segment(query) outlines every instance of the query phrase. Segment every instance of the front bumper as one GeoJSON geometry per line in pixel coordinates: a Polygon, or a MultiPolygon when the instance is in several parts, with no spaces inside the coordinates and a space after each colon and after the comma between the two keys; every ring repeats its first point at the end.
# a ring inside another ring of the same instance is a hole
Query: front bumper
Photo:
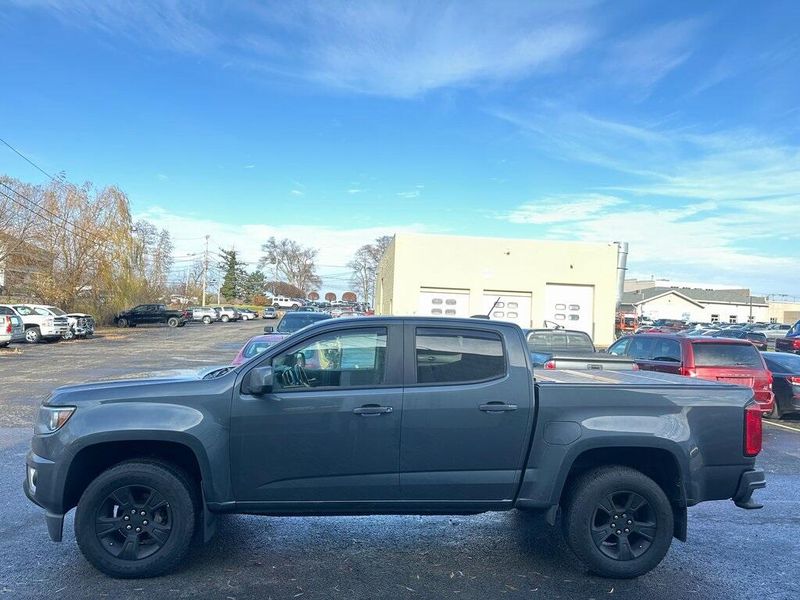
{"type": "Polygon", "coordinates": [[[737,507],[747,509],[758,509],[763,507],[763,505],[753,501],[752,496],[753,492],[758,489],[762,489],[767,486],[763,469],[745,471],[741,477],[735,494],[732,499],[737,507]]]}
{"type": "Polygon", "coordinates": [[[26,476],[23,485],[23,490],[28,499],[45,509],[45,518],[49,535],[52,540],[58,542],[62,540],[64,514],[62,508],[62,497],[57,484],[58,479],[55,463],[37,455],[31,450],[26,457],[26,476]]]}

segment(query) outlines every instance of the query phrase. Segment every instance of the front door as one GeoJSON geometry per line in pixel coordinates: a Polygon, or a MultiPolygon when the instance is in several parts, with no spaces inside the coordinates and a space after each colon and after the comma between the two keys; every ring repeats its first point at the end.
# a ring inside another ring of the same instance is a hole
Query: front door
{"type": "Polygon", "coordinates": [[[381,500],[397,500],[399,496],[399,457],[402,402],[402,326],[370,327],[366,325],[343,328],[301,339],[288,351],[253,361],[254,366],[272,364],[275,382],[271,393],[261,396],[243,395],[238,384],[231,419],[231,470],[237,501],[258,503],[305,502],[352,503],[381,500]]]}
{"type": "Polygon", "coordinates": [[[456,326],[435,327],[409,324],[406,329],[405,374],[407,384],[404,395],[400,473],[401,495],[404,501],[438,501],[455,505],[466,503],[501,504],[512,501],[519,480],[532,424],[532,379],[523,355],[519,353],[510,361],[503,339],[496,329],[481,327],[477,324],[463,329],[456,326]]]}

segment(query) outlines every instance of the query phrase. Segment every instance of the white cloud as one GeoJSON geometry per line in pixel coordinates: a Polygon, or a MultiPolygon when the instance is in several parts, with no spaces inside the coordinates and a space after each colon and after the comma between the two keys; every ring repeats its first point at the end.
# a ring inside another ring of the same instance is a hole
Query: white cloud
{"type": "Polygon", "coordinates": [[[253,164],[248,164],[243,167],[245,169],[251,169],[255,168],[255,165],[253,164]]]}
{"type": "Polygon", "coordinates": [[[418,189],[409,191],[399,192],[396,195],[399,197],[406,199],[411,199],[416,198],[420,196],[420,190],[418,189]]]}
{"type": "Polygon", "coordinates": [[[511,111],[497,110],[493,114],[527,132],[534,144],[565,160],[589,163],[637,177],[625,179],[625,183],[608,186],[607,190],[643,195],[716,200],[742,200],[771,196],[800,194],[800,147],[745,130],[699,131],[692,128],[667,128],[660,124],[634,124],[600,118],[589,114],[545,105],[530,115],[524,115],[511,111]]]}
{"type": "Polygon", "coordinates": [[[509,212],[498,215],[499,219],[518,224],[549,224],[581,221],[590,219],[612,207],[624,202],[620,199],[613,196],[594,194],[578,195],[565,194],[545,197],[534,201],[526,202],[509,212]]]}
{"type": "Polygon", "coordinates": [[[363,190],[359,188],[349,188],[348,190],[347,188],[347,193],[352,195],[357,194],[362,192],[363,190]]]}
{"type": "Polygon", "coordinates": [[[165,174],[159,173],[158,172],[157,177],[160,181],[165,181],[169,179],[169,177],[165,174]]]}
{"type": "Polygon", "coordinates": [[[141,0],[134,2],[120,2],[112,0],[12,0],[21,7],[42,9],[48,14],[72,26],[97,29],[111,36],[124,36],[133,41],[139,41],[187,54],[207,54],[220,46],[223,42],[214,28],[205,5],[201,3],[175,1],[141,0]]]}
{"type": "Polygon", "coordinates": [[[691,54],[691,44],[695,41],[701,25],[698,20],[685,20],[667,23],[645,31],[641,31],[615,44],[611,47],[603,68],[613,77],[612,82],[648,89],[687,60],[691,54]]]}
{"type": "Polygon", "coordinates": [[[212,58],[226,67],[231,65],[275,77],[306,80],[353,92],[398,97],[414,97],[436,89],[516,80],[546,72],[586,48],[596,34],[588,8],[596,2],[588,0],[564,6],[559,2],[507,3],[477,0],[466,5],[455,1],[442,2],[366,0],[359,2],[232,3],[142,0],[134,3],[96,0],[18,0],[19,6],[40,8],[73,26],[98,30],[111,36],[123,36],[147,46],[165,47],[178,52],[212,58]],[[238,31],[230,26],[239,23],[238,31]]]}
{"type": "Polygon", "coordinates": [[[292,189],[290,193],[295,196],[303,196],[304,194],[305,193],[301,190],[297,189],[292,189]]]}

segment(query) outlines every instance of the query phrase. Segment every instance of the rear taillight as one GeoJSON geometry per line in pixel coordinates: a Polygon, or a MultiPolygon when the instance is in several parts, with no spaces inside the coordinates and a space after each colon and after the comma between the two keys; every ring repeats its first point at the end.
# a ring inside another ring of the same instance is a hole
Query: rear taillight
{"type": "Polygon", "coordinates": [[[794,349],[799,350],[800,350],[800,338],[799,338],[792,340],[792,345],[794,349]]]}
{"type": "Polygon", "coordinates": [[[793,385],[795,385],[800,386],[800,377],[797,377],[793,376],[788,378],[790,383],[793,385]]]}
{"type": "Polygon", "coordinates": [[[12,331],[12,325],[10,317],[6,316],[5,317],[5,323],[6,321],[5,332],[11,335],[12,331]]]}
{"type": "Polygon", "coordinates": [[[683,376],[690,377],[697,377],[697,373],[695,369],[691,369],[681,365],[680,369],[679,374],[683,376]]]}
{"type": "Polygon", "coordinates": [[[543,368],[553,370],[551,369],[556,369],[556,365],[554,360],[549,360],[544,363],[543,368]]]}
{"type": "Polygon", "coordinates": [[[761,451],[762,445],[762,421],[761,408],[754,402],[749,404],[745,407],[744,436],[744,455],[751,457],[756,456],[761,451]]]}
{"type": "Polygon", "coordinates": [[[641,369],[637,363],[633,363],[632,368],[632,370],[637,371],[641,369]]]}
{"type": "Polygon", "coordinates": [[[770,391],[772,390],[773,380],[773,375],[771,371],[767,371],[767,383],[762,388],[766,391],[770,391]]]}

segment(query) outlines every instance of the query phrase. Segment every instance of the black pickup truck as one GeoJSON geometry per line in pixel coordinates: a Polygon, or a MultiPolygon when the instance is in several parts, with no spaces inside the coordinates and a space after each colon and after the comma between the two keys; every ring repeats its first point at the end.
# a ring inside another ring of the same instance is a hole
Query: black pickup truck
{"type": "Polygon", "coordinates": [[[121,328],[128,327],[134,327],[141,324],[165,324],[171,327],[182,327],[193,317],[186,311],[168,309],[164,304],[141,304],[129,310],[118,313],[114,318],[114,324],[121,328]]]}
{"type": "Polygon", "coordinates": [[[77,505],[74,529],[78,544],[90,563],[114,577],[148,577],[172,570],[185,556],[193,538],[211,540],[218,513],[278,515],[461,514],[518,509],[543,512],[551,526],[560,521],[569,547],[592,572],[608,577],[636,577],[654,568],[665,557],[673,537],[686,540],[687,508],[704,501],[731,499],[741,508],[760,508],[750,496],[766,482],[754,463],[761,446],[761,416],[750,389],[654,373],[538,370],[534,379],[524,333],[514,324],[466,319],[380,317],[323,321],[298,332],[240,366],[214,369],[192,379],[131,380],[59,387],[40,408],[27,464],[24,493],[44,509],[50,538],[61,541],[64,515],[77,505]]]}

